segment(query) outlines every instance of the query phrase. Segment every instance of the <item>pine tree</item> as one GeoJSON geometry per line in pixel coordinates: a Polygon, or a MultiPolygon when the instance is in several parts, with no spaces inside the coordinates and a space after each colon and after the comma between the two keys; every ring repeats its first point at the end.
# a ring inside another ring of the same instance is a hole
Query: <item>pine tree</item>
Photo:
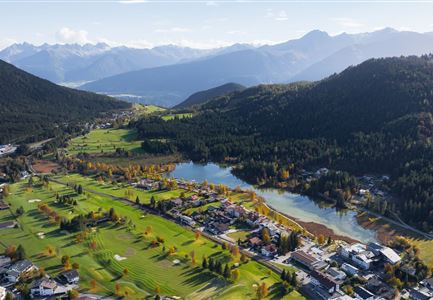
{"type": "Polygon", "coordinates": [[[291,277],[290,284],[294,287],[298,286],[297,285],[297,281],[296,274],[293,274],[291,277]]]}
{"type": "Polygon", "coordinates": [[[207,269],[208,267],[208,263],[206,257],[204,257],[202,263],[202,267],[203,269],[207,269]]]}
{"type": "Polygon", "coordinates": [[[223,275],[226,279],[230,278],[231,274],[230,269],[228,266],[228,264],[226,264],[224,268],[223,275]]]}
{"type": "Polygon", "coordinates": [[[284,281],[286,278],[286,272],[283,268],[283,272],[281,274],[280,278],[284,281]]]}
{"type": "Polygon", "coordinates": [[[209,258],[208,267],[210,271],[214,271],[215,270],[215,266],[214,261],[212,258],[209,258]]]}
{"type": "Polygon", "coordinates": [[[22,245],[21,244],[17,247],[16,251],[15,256],[17,260],[22,260],[26,258],[25,250],[24,249],[22,245]]]}

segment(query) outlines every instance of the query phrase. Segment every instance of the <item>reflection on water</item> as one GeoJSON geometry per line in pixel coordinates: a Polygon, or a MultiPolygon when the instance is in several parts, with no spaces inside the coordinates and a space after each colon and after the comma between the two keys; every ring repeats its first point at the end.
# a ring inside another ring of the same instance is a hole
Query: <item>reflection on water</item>
{"type": "Polygon", "coordinates": [[[376,240],[374,231],[362,228],[356,221],[355,212],[349,210],[341,211],[337,211],[325,203],[321,202],[313,201],[307,197],[277,189],[258,189],[252,186],[231,174],[231,168],[227,167],[222,167],[215,164],[211,164],[203,165],[191,163],[181,163],[177,165],[175,170],[168,175],[176,178],[199,182],[206,180],[210,183],[227,185],[232,188],[239,186],[244,189],[250,189],[255,191],[258,195],[263,197],[271,206],[280,211],[294,217],[306,222],[314,222],[325,225],[334,230],[335,233],[347,236],[365,242],[376,240]]]}

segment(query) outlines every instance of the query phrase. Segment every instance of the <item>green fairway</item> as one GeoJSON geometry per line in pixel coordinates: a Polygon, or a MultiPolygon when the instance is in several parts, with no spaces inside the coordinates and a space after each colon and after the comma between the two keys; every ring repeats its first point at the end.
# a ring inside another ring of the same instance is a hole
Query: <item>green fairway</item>
{"type": "MultiPolygon", "coordinates": [[[[130,299],[141,299],[154,292],[157,285],[160,289],[162,294],[190,299],[202,299],[208,297],[215,299],[255,299],[254,287],[265,281],[270,290],[269,298],[282,299],[281,289],[278,276],[256,262],[251,261],[240,266],[240,278],[232,284],[207,271],[203,271],[200,267],[203,256],[212,257],[232,264],[231,257],[228,252],[205,238],[195,239],[194,233],[161,217],[147,214],[136,208],[119,201],[89,193],[75,197],[78,203],[74,206],[66,206],[56,202],[55,194],[71,194],[73,190],[52,182],[46,187],[38,186],[28,190],[26,181],[11,186],[11,195],[6,199],[12,206],[12,212],[22,205],[25,213],[18,218],[20,228],[1,230],[1,237],[0,249],[11,244],[24,246],[28,257],[38,265],[45,268],[47,273],[54,275],[61,271],[60,258],[64,255],[70,255],[72,263],[80,263],[80,288],[93,293],[112,295],[115,290],[116,282],[120,287],[120,295],[130,299]],[[128,218],[134,226],[120,225],[108,222],[89,232],[87,237],[81,241],[76,241],[76,233],[62,232],[57,224],[51,221],[37,209],[38,203],[45,203],[60,215],[70,218],[78,214],[86,214],[90,212],[105,211],[113,208],[119,216],[128,218]],[[156,247],[152,247],[150,242],[158,236],[166,241],[156,247]],[[170,256],[167,250],[174,245],[178,250],[170,256]],[[190,258],[193,250],[198,264],[193,265],[190,258]],[[90,281],[96,279],[96,287],[92,289],[90,281]],[[54,253],[48,254],[47,248],[54,248],[54,253]],[[95,242],[96,248],[89,247],[91,241],[95,242]],[[179,264],[174,264],[174,260],[179,260],[179,264]],[[128,274],[122,274],[126,268],[128,274]]],[[[9,211],[1,211],[0,222],[14,218],[9,211]]],[[[286,299],[297,299],[301,296],[294,292],[284,297],[286,299]]],[[[85,182],[74,174],[71,178],[85,182]]],[[[111,188],[99,187],[105,192],[111,188]]]]}
{"type": "Polygon", "coordinates": [[[69,154],[74,155],[81,152],[92,154],[111,153],[115,152],[117,148],[123,149],[126,151],[131,151],[137,153],[142,153],[141,146],[141,141],[136,140],[138,136],[134,130],[124,129],[96,129],[85,135],[72,139],[67,148],[69,154]]]}
{"type": "Polygon", "coordinates": [[[85,189],[89,189],[98,192],[108,194],[113,196],[126,198],[134,202],[138,196],[141,203],[149,203],[152,196],[158,201],[161,200],[165,200],[179,197],[184,191],[186,197],[192,195],[192,193],[185,192],[184,190],[179,189],[163,191],[158,191],[154,190],[150,191],[135,188],[125,184],[120,184],[114,185],[110,183],[102,182],[98,182],[97,180],[77,174],[71,174],[64,176],[54,176],[53,178],[62,182],[70,184],[70,186],[77,184],[81,184],[85,189]]]}

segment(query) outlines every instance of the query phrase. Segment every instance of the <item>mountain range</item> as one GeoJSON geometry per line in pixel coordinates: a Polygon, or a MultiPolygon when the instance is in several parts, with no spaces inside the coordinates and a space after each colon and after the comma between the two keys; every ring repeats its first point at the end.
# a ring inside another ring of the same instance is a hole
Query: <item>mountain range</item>
{"type": "Polygon", "coordinates": [[[332,37],[325,32],[317,30],[312,31],[300,38],[277,44],[258,47],[246,44],[236,44],[229,47],[205,50],[201,49],[184,48],[172,45],[156,47],[151,49],[137,49],[125,47],[111,47],[106,44],[87,45],[48,45],[34,46],[26,43],[13,45],[0,52],[0,58],[38,76],[58,83],[71,84],[85,90],[106,94],[131,101],[156,104],[168,107],[173,107],[194,93],[216,87],[232,81],[247,87],[259,84],[287,83],[305,80],[318,80],[351,66],[372,58],[427,54],[433,51],[433,34],[394,30],[389,27],[375,32],[352,34],[343,33],[332,37]]]}
{"type": "Polygon", "coordinates": [[[247,86],[252,86],[264,83],[287,83],[302,80],[317,80],[341,71],[349,66],[358,64],[366,59],[373,58],[407,55],[420,55],[433,51],[433,33],[402,32],[388,28],[370,33],[354,34],[341,34],[333,37],[324,32],[315,30],[300,38],[276,45],[266,45],[261,47],[245,49],[202,58],[185,63],[144,69],[106,78],[83,85],[83,89],[111,94],[117,94],[124,93],[143,96],[148,101],[167,106],[175,105],[192,93],[221,85],[228,82],[234,82],[247,86]]]}
{"type": "Polygon", "coordinates": [[[196,49],[171,45],[161,46],[150,49],[139,49],[122,46],[118,47],[111,47],[104,43],[79,45],[75,44],[57,44],[53,45],[45,44],[38,46],[26,43],[12,45],[0,51],[0,59],[13,64],[18,67],[41,78],[47,79],[53,82],[74,85],[103,78],[121,73],[146,68],[150,68],[194,60],[206,56],[235,51],[252,47],[253,46],[238,44],[228,47],[208,50],[196,49]]]}

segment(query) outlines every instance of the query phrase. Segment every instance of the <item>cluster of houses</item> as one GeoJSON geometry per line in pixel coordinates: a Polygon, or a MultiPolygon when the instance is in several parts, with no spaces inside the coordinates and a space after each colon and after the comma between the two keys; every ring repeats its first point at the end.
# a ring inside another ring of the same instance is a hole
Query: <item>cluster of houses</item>
{"type": "Polygon", "coordinates": [[[228,199],[219,197],[208,190],[206,197],[201,199],[196,196],[192,196],[184,200],[180,198],[169,200],[171,211],[169,212],[182,223],[189,226],[194,227],[198,226],[203,227],[203,230],[214,235],[223,235],[240,224],[244,230],[249,227],[251,231],[248,243],[249,249],[258,253],[265,257],[272,258],[277,255],[277,244],[280,236],[283,232],[289,234],[290,232],[287,228],[254,211],[249,210],[242,206],[232,202],[228,199]],[[215,205],[208,205],[207,209],[202,211],[196,210],[191,215],[185,215],[183,212],[185,208],[194,207],[198,207],[215,202],[219,203],[215,205]],[[265,243],[261,240],[260,233],[263,228],[267,228],[271,239],[270,243],[265,243]]]}
{"type": "MultiPolygon", "coordinates": [[[[302,289],[307,290],[312,299],[330,299],[343,300],[358,299],[362,300],[395,299],[396,290],[387,283],[384,277],[384,264],[396,265],[401,263],[401,257],[394,249],[377,243],[364,244],[360,243],[351,244],[341,243],[335,251],[320,247],[314,242],[303,236],[302,240],[303,246],[289,254],[286,263],[298,266],[306,275],[306,280],[302,281],[302,289]],[[357,278],[350,295],[346,294],[341,287],[353,278],[357,278]]],[[[259,214],[220,196],[214,191],[203,186],[194,190],[195,195],[185,198],[179,198],[168,200],[168,212],[182,223],[192,227],[199,227],[212,234],[222,237],[236,229],[240,225],[241,229],[250,228],[247,240],[242,242],[242,246],[262,256],[271,259],[287,259],[278,255],[278,242],[282,234],[291,234],[288,229],[264,216],[259,214]],[[261,233],[264,227],[268,229],[270,241],[264,242],[261,233]],[[184,213],[190,208],[203,207],[203,209],[196,209],[190,214],[184,213]]],[[[419,286],[406,291],[405,299],[426,300],[433,300],[433,279],[426,279],[419,286]]],[[[137,187],[145,189],[155,189],[157,182],[145,179],[138,183],[137,187]]],[[[320,177],[327,173],[328,169],[321,169],[309,176],[320,177]]],[[[186,189],[187,185],[178,180],[178,187],[186,189]]]]}
{"type": "Polygon", "coordinates": [[[0,300],[3,300],[7,292],[14,294],[16,284],[20,282],[25,282],[29,283],[29,293],[32,298],[43,298],[51,296],[56,296],[58,297],[67,294],[71,289],[75,288],[79,281],[79,274],[77,270],[73,269],[61,272],[54,280],[47,275],[41,275],[39,268],[27,259],[17,261],[13,261],[8,257],[4,256],[0,256],[0,300]]]}

